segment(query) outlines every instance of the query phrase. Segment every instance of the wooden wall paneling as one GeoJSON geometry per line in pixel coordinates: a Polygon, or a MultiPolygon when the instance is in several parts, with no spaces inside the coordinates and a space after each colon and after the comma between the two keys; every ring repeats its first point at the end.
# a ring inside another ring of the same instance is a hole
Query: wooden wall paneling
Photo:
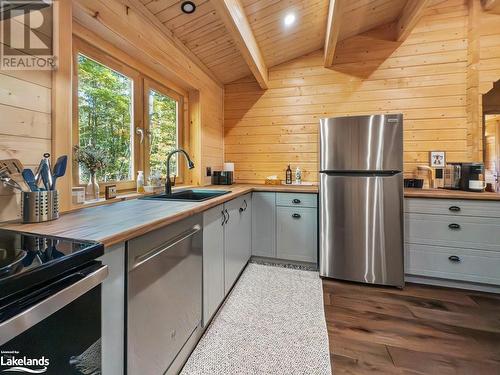
{"type": "Polygon", "coordinates": [[[406,39],[411,32],[422,16],[426,8],[430,1],[428,0],[413,0],[407,2],[401,14],[395,24],[396,26],[396,41],[402,41],[406,39]]]}
{"type": "MultiPolygon", "coordinates": [[[[343,26],[340,31],[339,40],[343,40],[355,35],[357,35],[374,28],[394,21],[401,13],[407,1],[403,0],[360,0],[347,2],[343,15],[343,26]]],[[[412,2],[417,0],[408,0],[412,2]]]]}
{"type": "Polygon", "coordinates": [[[321,117],[402,112],[404,116],[404,170],[406,175],[412,175],[418,165],[428,164],[429,151],[444,149],[447,153],[447,161],[471,161],[467,151],[467,138],[468,126],[466,109],[467,45],[467,27],[464,12],[467,8],[462,0],[447,0],[447,4],[440,2],[428,8],[407,39],[400,43],[380,38],[385,32],[384,26],[338,43],[336,57],[341,62],[326,70],[323,65],[323,51],[318,51],[269,69],[269,90],[261,90],[252,79],[242,79],[225,86],[224,132],[226,160],[236,162],[236,179],[240,182],[262,182],[266,176],[277,174],[283,179],[287,163],[303,168],[305,181],[317,181],[318,122],[321,117]]]}
{"type": "MultiPolygon", "coordinates": [[[[0,77],[0,115],[2,119],[0,126],[0,159],[11,158],[18,158],[26,168],[35,168],[43,154],[51,151],[51,140],[52,136],[51,121],[52,71],[17,71],[2,70],[0,77]]],[[[0,184],[0,222],[20,218],[20,194],[0,184]]],[[[46,42],[50,42],[50,36],[43,31],[36,34],[46,42]]],[[[0,24],[1,28],[6,27],[1,20],[0,24]]]]}
{"type": "Polygon", "coordinates": [[[267,67],[248,20],[240,0],[220,0],[212,3],[218,15],[222,20],[229,33],[238,47],[240,52],[252,73],[262,89],[267,89],[268,74],[267,67]]]}

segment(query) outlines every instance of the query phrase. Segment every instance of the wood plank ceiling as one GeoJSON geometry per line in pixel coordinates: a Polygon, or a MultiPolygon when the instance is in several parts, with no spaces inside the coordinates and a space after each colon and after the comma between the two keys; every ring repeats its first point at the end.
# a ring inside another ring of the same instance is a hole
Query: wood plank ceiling
{"type": "MultiPolygon", "coordinates": [[[[324,46],[330,0],[239,0],[249,23],[267,68],[271,67],[320,49],[324,46]],[[283,20],[288,13],[294,13],[297,19],[291,26],[285,27],[283,20]]],[[[226,0],[194,0],[196,11],[191,14],[184,14],[181,9],[182,0],[140,0],[151,13],[172,33],[189,48],[214,75],[224,84],[252,74],[251,70],[242,55],[241,50],[235,42],[233,31],[229,31],[213,6],[214,1],[221,2],[226,0]]],[[[340,41],[382,25],[397,22],[409,0],[342,0],[342,20],[338,37],[340,41]]]]}

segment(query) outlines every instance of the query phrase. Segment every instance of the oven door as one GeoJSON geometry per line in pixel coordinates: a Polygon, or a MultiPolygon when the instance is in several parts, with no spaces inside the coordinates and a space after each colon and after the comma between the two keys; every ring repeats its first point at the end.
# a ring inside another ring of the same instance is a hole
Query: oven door
{"type": "Polygon", "coordinates": [[[10,301],[4,301],[0,309],[0,372],[13,373],[77,374],[101,374],[101,283],[107,277],[108,268],[95,261],[91,265],[70,273],[59,279],[10,301]]]}

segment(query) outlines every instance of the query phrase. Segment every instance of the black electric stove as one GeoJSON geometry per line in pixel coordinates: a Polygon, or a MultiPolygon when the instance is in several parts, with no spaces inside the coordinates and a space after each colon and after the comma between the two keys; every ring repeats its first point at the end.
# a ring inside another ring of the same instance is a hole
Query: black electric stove
{"type": "Polygon", "coordinates": [[[54,279],[103,255],[104,251],[103,245],[97,242],[76,240],[51,236],[32,234],[0,229],[0,302],[5,298],[32,288],[54,279]]]}
{"type": "Polygon", "coordinates": [[[21,370],[34,373],[61,374],[100,374],[102,365],[101,356],[101,312],[102,284],[108,273],[107,266],[96,259],[104,253],[103,245],[95,242],[24,233],[0,229],[0,357],[0,372],[13,372],[21,370]],[[27,359],[39,361],[18,363],[27,359]]]}

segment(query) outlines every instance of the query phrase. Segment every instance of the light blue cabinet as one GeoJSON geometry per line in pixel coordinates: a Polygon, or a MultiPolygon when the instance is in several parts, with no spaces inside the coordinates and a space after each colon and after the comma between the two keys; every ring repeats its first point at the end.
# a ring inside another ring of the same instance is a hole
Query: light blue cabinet
{"type": "Polygon", "coordinates": [[[276,233],[277,241],[277,257],[283,259],[313,263],[317,263],[317,212],[316,208],[304,207],[297,207],[277,206],[276,233]]]}
{"type": "Polygon", "coordinates": [[[219,205],[204,212],[203,215],[203,325],[205,326],[211,319],[224,299],[225,295],[224,286],[224,223],[225,219],[224,212],[224,205],[219,205]]]}
{"type": "Polygon", "coordinates": [[[252,199],[252,255],[257,256],[275,258],[276,256],[276,232],[275,228],[276,218],[276,193],[272,192],[254,192],[252,199]]]}
{"type": "Polygon", "coordinates": [[[296,193],[255,192],[253,196],[252,229],[252,255],[262,257],[313,263],[317,263],[318,254],[317,240],[318,236],[317,217],[317,194],[296,193]]]}
{"type": "Polygon", "coordinates": [[[251,226],[252,222],[251,215],[252,201],[251,194],[248,194],[234,199],[224,204],[224,210],[227,215],[226,222],[224,226],[224,271],[225,293],[229,292],[241,272],[250,258],[251,254],[251,226]]]}

